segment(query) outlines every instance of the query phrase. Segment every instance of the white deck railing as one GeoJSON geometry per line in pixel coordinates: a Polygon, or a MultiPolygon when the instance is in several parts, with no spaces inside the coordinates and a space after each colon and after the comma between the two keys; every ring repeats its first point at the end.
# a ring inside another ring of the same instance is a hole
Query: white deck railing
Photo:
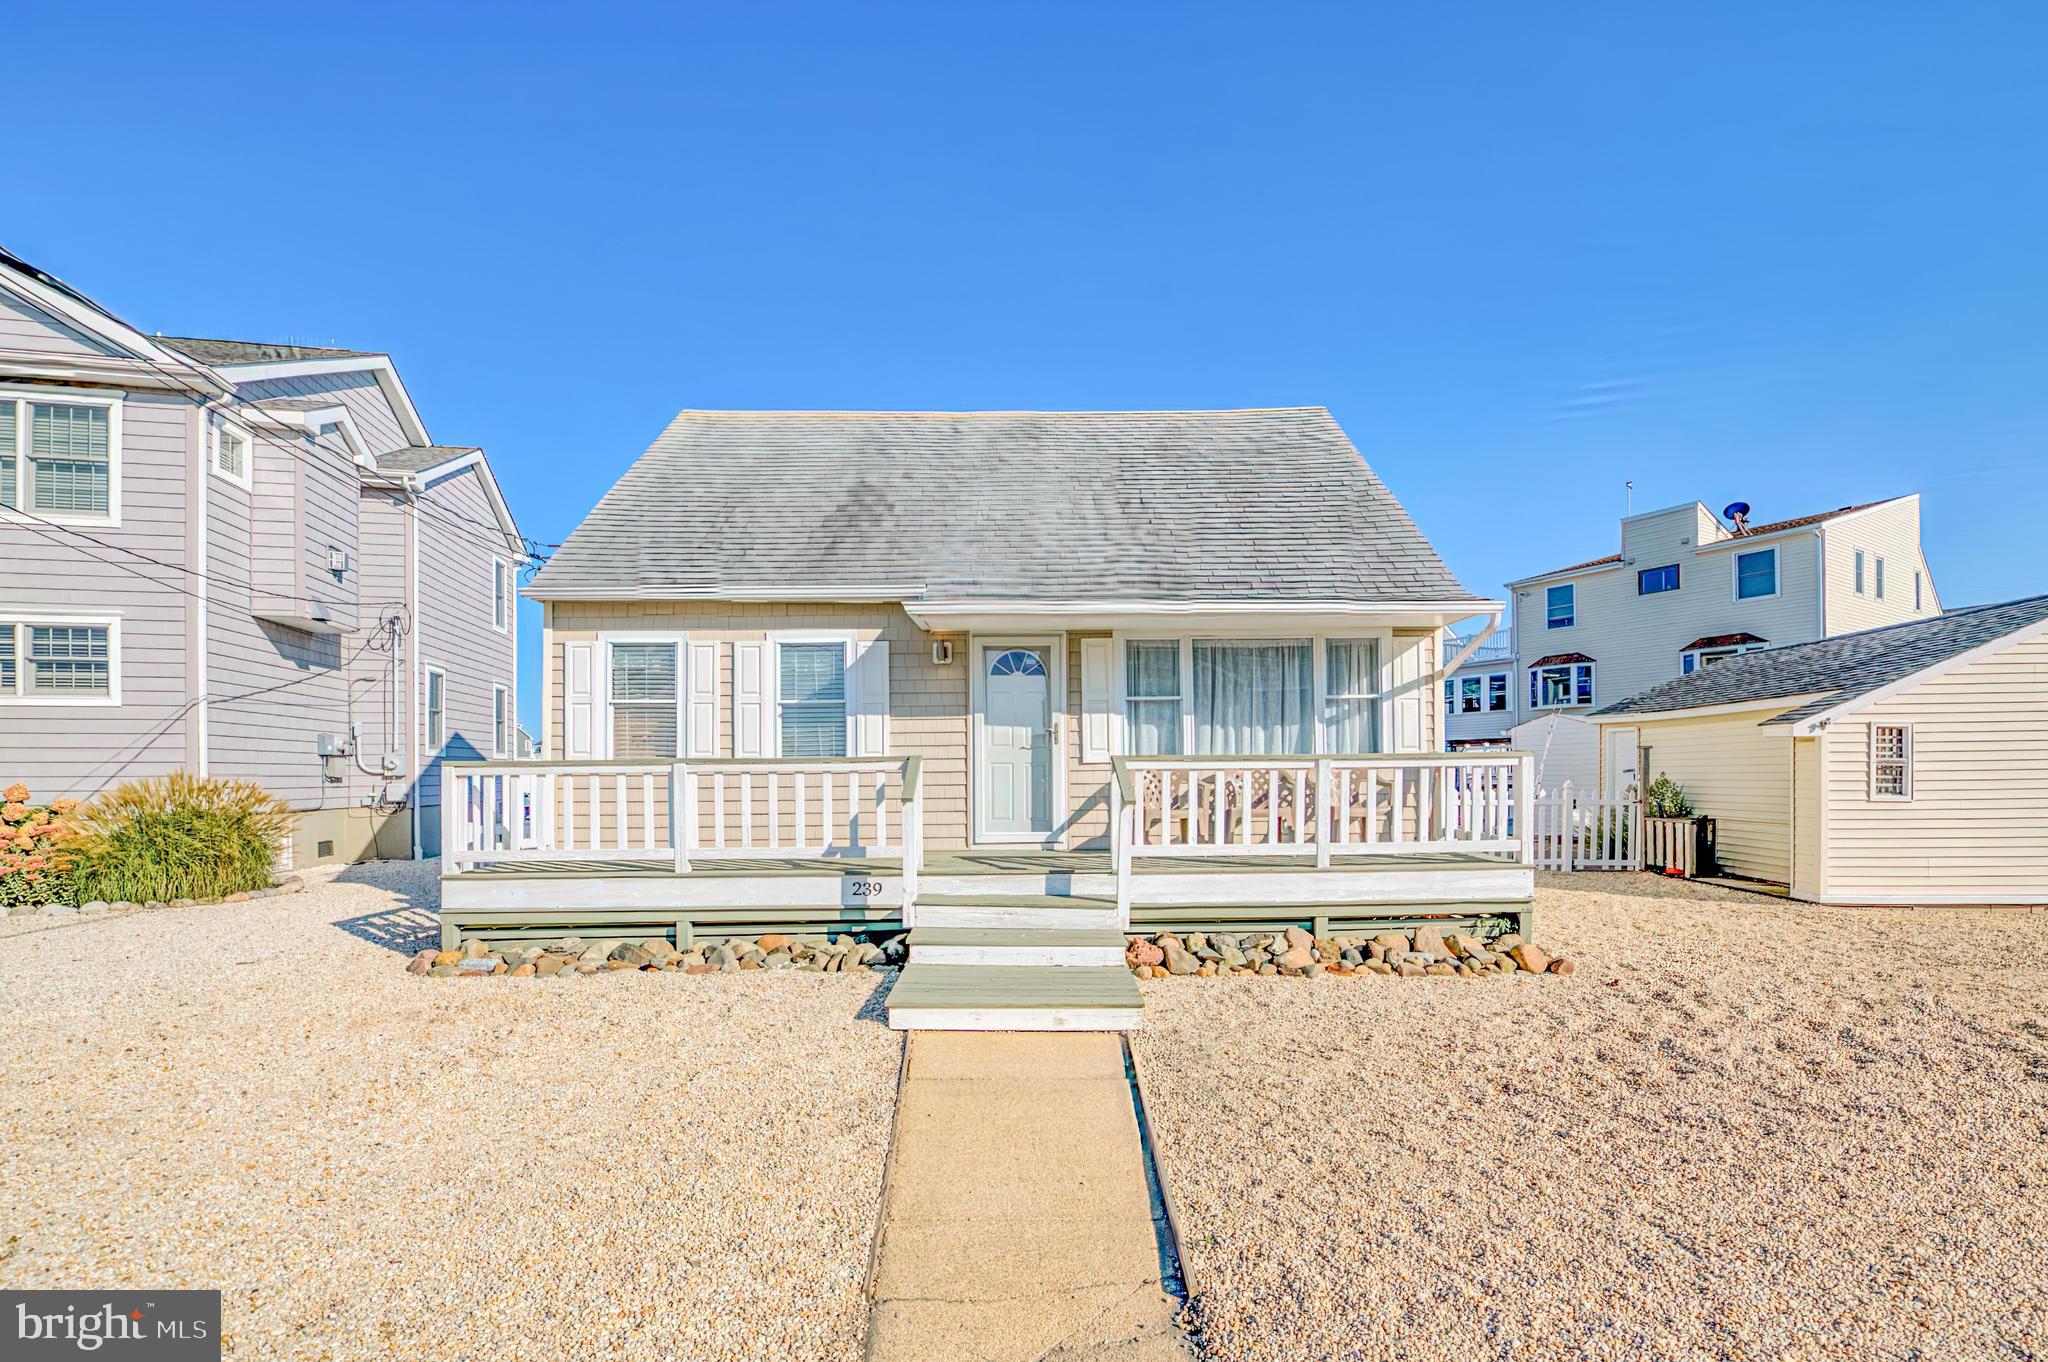
{"type": "Polygon", "coordinates": [[[693,860],[900,856],[907,899],[913,896],[922,859],[921,759],[914,757],[877,759],[629,761],[569,762],[503,761],[444,763],[442,770],[442,861],[455,872],[488,863],[530,861],[672,861],[677,873],[688,873],[693,860]]]}
{"type": "Polygon", "coordinates": [[[1513,754],[1373,754],[1288,758],[1206,757],[1117,757],[1110,791],[1112,839],[1119,911],[1128,919],[1131,864],[1137,857],[1313,856],[1317,867],[1329,867],[1335,855],[1389,855],[1457,851],[1490,854],[1516,864],[1530,864],[1529,757],[1513,754]]]}

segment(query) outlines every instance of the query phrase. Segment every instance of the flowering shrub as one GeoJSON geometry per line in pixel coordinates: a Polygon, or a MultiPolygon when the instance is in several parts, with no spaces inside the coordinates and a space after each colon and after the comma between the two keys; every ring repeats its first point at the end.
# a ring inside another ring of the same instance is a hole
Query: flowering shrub
{"type": "Polygon", "coordinates": [[[30,805],[31,790],[18,782],[0,792],[0,870],[0,908],[74,902],[74,888],[76,827],[69,817],[77,806],[74,800],[60,799],[47,806],[30,805]]]}

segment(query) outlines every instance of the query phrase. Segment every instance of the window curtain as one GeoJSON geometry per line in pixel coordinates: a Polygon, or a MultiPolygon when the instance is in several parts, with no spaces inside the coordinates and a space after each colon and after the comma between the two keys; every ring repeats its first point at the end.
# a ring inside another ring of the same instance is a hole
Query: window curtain
{"type": "Polygon", "coordinates": [[[1326,751],[1339,754],[1372,753],[1380,750],[1378,689],[1379,671],[1379,648],[1376,639],[1330,640],[1326,645],[1326,751]]]}
{"type": "Polygon", "coordinates": [[[1312,666],[1310,645],[1305,642],[1269,643],[1217,643],[1198,641],[1193,644],[1195,751],[1205,755],[1297,755],[1311,752],[1312,666]]]}
{"type": "Polygon", "coordinates": [[[1181,750],[1180,667],[1180,645],[1177,640],[1128,642],[1126,656],[1129,739],[1128,750],[1134,755],[1176,755],[1181,750]]]}

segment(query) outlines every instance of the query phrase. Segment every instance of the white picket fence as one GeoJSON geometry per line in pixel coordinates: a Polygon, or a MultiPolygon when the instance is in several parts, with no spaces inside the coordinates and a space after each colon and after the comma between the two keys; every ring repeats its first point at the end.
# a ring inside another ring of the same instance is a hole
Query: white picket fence
{"type": "Polygon", "coordinates": [[[1558,790],[1540,792],[1531,803],[1533,863],[1537,868],[1564,871],[1601,870],[1639,870],[1642,865],[1642,824],[1639,800],[1632,798],[1600,798],[1574,789],[1568,782],[1558,790]]]}

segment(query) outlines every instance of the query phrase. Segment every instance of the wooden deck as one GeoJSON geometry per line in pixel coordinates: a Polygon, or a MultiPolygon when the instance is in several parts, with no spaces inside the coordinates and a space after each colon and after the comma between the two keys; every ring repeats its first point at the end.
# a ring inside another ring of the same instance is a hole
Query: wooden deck
{"type": "MultiPolygon", "coordinates": [[[[443,878],[471,880],[478,877],[665,878],[719,878],[793,876],[898,876],[902,862],[893,858],[810,857],[802,859],[752,857],[699,860],[680,875],[671,860],[538,860],[497,862],[443,878]]],[[[1111,875],[1114,867],[1108,851],[934,851],[924,857],[924,876],[1111,875]]],[[[1237,856],[1138,860],[1132,868],[1135,875],[1266,873],[1318,870],[1314,855],[1296,856],[1237,856]]],[[[1476,853],[1436,852],[1428,853],[1333,856],[1327,869],[1367,873],[1409,870],[1482,869],[1506,865],[1502,858],[1476,853]]]]}

